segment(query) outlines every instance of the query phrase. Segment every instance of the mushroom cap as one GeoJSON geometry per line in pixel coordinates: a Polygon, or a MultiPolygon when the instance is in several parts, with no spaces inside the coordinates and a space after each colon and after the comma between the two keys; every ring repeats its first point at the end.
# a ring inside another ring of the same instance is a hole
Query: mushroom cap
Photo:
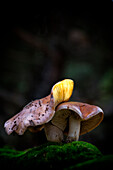
{"type": "Polygon", "coordinates": [[[40,131],[44,128],[44,125],[39,125],[34,127],[32,126],[28,127],[28,130],[33,133],[36,133],[40,131]]]}
{"type": "Polygon", "coordinates": [[[55,106],[56,106],[60,103],[64,101],[68,101],[70,98],[72,94],[74,85],[74,81],[70,79],[65,79],[57,83],[52,87],[51,94],[53,94],[53,97],[55,102],[55,106]]]}
{"type": "Polygon", "coordinates": [[[69,99],[71,96],[73,89],[73,81],[69,79],[67,79],[57,83],[52,87],[51,94],[44,98],[37,100],[33,101],[28,104],[17,114],[7,121],[5,122],[4,126],[7,133],[9,136],[14,130],[17,134],[21,135],[25,132],[28,127],[31,132],[38,131],[39,131],[45,126],[43,126],[44,124],[49,122],[53,117],[55,113],[55,107],[61,102],[69,100],[69,99]],[[43,125],[36,129],[33,127],[41,125],[43,125]]]}
{"type": "Polygon", "coordinates": [[[51,120],[55,112],[54,109],[54,104],[52,100],[49,99],[52,97],[50,95],[46,97],[39,100],[36,100],[31,102],[24,107],[22,111],[17,114],[7,121],[6,122],[4,126],[6,131],[9,135],[14,131],[18,134],[21,135],[26,131],[27,127],[33,127],[39,125],[44,125],[42,124],[46,123],[51,120]],[[51,101],[51,105],[50,102],[50,100],[51,101]]]}
{"type": "MultiPolygon", "coordinates": [[[[66,118],[70,116],[70,114],[75,114],[76,118],[81,120],[80,136],[81,135],[82,135],[92,130],[98,126],[101,122],[103,119],[104,114],[102,109],[101,108],[97,106],[84,103],[78,102],[66,102],[59,104],[57,108],[56,107],[56,111],[55,116],[62,114],[64,114],[64,118],[66,118]]],[[[52,122],[54,125],[59,126],[58,122],[59,121],[55,121],[55,117],[53,117],[52,122]]],[[[58,120],[58,118],[56,119],[58,120]]]]}

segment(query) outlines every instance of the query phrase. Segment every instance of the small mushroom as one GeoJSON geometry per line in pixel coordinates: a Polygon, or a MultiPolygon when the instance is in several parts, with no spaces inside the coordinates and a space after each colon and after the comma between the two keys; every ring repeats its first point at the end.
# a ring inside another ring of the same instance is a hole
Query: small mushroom
{"type": "Polygon", "coordinates": [[[21,135],[28,129],[33,132],[36,131],[40,131],[44,126],[47,123],[52,119],[55,113],[55,107],[60,103],[64,101],[68,101],[72,94],[74,84],[73,80],[67,79],[64,80],[57,83],[52,87],[51,94],[44,98],[30,102],[29,104],[24,107],[22,111],[17,114],[7,121],[5,122],[4,126],[7,133],[9,136],[14,130],[17,134],[21,135]],[[34,128],[37,127],[36,129],[34,128]]]}
{"type": "Polygon", "coordinates": [[[46,125],[45,128],[46,133],[48,141],[60,142],[65,139],[63,134],[66,132],[67,136],[66,141],[69,142],[73,141],[74,140],[78,140],[80,135],[84,134],[92,130],[98,126],[101,122],[103,119],[104,114],[102,109],[101,108],[96,106],[78,102],[66,102],[59,104],[56,110],[55,114],[52,120],[51,121],[51,125],[49,121],[49,125],[51,126],[46,125]],[[58,131],[54,131],[55,128],[52,127],[56,127],[58,131]],[[57,135],[56,136],[56,139],[55,137],[53,134],[57,135]]]}

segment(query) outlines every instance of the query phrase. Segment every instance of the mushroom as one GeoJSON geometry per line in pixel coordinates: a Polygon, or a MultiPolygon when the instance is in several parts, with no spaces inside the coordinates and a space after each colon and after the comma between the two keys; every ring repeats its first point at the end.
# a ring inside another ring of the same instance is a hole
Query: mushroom
{"type": "Polygon", "coordinates": [[[64,140],[64,135],[65,131],[67,135],[66,141],[68,142],[72,142],[74,140],[78,141],[77,140],[79,139],[79,135],[82,135],[92,130],[98,126],[101,122],[103,119],[103,114],[104,116],[103,110],[99,107],[93,105],[85,104],[87,103],[73,102],[65,102],[60,104],[59,104],[56,110],[55,114],[53,118],[45,127],[46,134],[49,141],[60,142],[63,140],[64,140]]]}
{"type": "Polygon", "coordinates": [[[18,134],[22,136],[27,129],[28,128],[31,132],[38,131],[39,131],[43,129],[45,124],[49,122],[53,117],[55,113],[55,109],[58,104],[64,101],[68,101],[72,94],[74,84],[73,80],[69,79],[66,79],[57,83],[52,87],[51,94],[44,98],[37,100],[31,102],[27,105],[17,114],[7,121],[5,122],[4,126],[7,133],[9,135],[14,131],[18,134]],[[36,129],[34,128],[37,127],[36,129]]]}

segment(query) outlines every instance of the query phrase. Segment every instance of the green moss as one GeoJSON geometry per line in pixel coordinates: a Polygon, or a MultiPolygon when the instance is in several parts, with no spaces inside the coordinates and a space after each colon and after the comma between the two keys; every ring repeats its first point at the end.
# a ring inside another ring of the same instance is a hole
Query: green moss
{"type": "Polygon", "coordinates": [[[97,158],[90,160],[80,163],[76,164],[77,165],[71,166],[67,169],[69,170],[78,169],[92,169],[90,170],[96,169],[94,170],[99,169],[101,170],[102,168],[107,169],[105,168],[110,169],[111,169],[112,166],[113,168],[113,155],[106,155],[104,156],[103,156],[99,158],[97,158]]]}
{"type": "Polygon", "coordinates": [[[45,168],[45,167],[49,169],[59,169],[59,165],[61,170],[62,169],[67,168],[71,166],[71,167],[78,164],[78,168],[79,166],[79,164],[84,162],[87,161],[96,159],[102,157],[102,155],[100,151],[94,146],[91,144],[85,142],[79,141],[75,142],[74,142],[66,144],[48,143],[38,147],[31,148],[27,150],[23,151],[19,151],[13,150],[9,148],[1,148],[0,151],[0,163],[2,167],[9,167],[9,166],[13,168],[15,167],[25,168],[30,168],[34,167],[40,169],[45,168]]]}

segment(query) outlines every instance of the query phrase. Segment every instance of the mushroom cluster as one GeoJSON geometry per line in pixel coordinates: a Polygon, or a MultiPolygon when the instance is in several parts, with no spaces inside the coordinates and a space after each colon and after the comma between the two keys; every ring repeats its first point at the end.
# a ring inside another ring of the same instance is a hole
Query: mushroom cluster
{"type": "Polygon", "coordinates": [[[71,142],[74,140],[78,140],[80,135],[84,134],[90,131],[95,128],[100,124],[103,119],[104,114],[102,109],[99,107],[79,102],[68,102],[72,94],[73,90],[74,84],[73,80],[69,79],[65,79],[57,83],[52,87],[50,95],[44,98],[37,100],[33,101],[28,104],[17,114],[7,121],[5,122],[4,126],[7,133],[9,136],[13,131],[22,136],[27,129],[31,131],[32,132],[37,132],[43,129],[44,127],[46,137],[48,141],[57,142],[61,142],[65,140],[67,142],[71,142]]]}

